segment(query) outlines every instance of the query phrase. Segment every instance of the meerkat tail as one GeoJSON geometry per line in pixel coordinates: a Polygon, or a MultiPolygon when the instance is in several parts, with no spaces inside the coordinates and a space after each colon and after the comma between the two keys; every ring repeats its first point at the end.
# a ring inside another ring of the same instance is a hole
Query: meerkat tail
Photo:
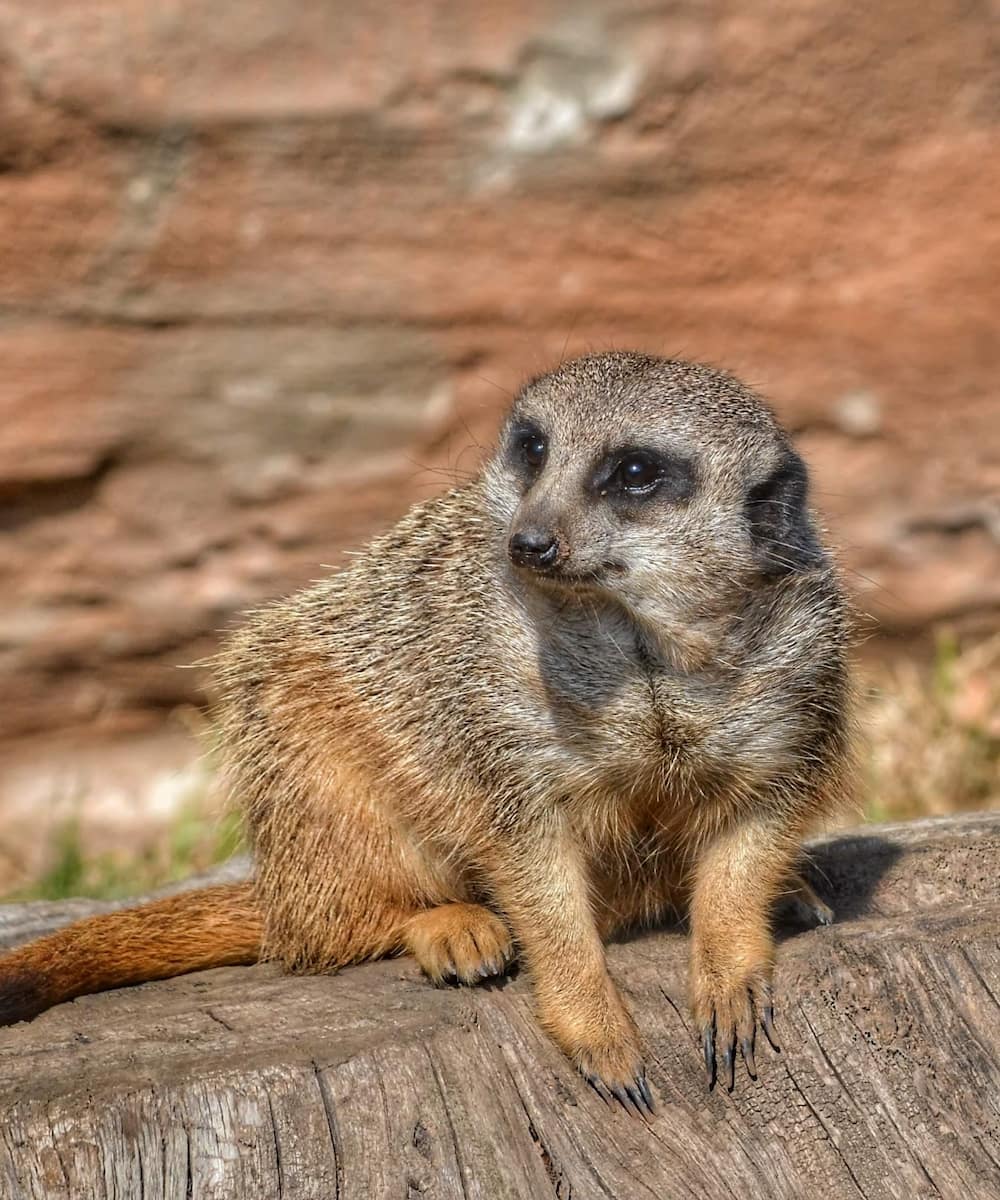
{"type": "Polygon", "coordinates": [[[49,1007],[82,995],[169,977],[213,967],[256,963],[261,953],[262,920],[249,883],[240,883],[190,891],[130,909],[87,918],[0,956],[0,1026],[31,1019],[49,1007]]]}

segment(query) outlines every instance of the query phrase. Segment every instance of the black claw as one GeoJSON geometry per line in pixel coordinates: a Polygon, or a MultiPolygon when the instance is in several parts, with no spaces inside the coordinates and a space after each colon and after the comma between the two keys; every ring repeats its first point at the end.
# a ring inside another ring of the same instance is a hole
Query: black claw
{"type": "Polygon", "coordinates": [[[772,1047],[776,1052],[780,1052],[780,1046],[777,1041],[774,1028],[773,1005],[769,1003],[763,1006],[761,1024],[767,1038],[772,1047]]]}
{"type": "Polygon", "coordinates": [[[592,1089],[606,1104],[610,1104],[610,1094],[604,1082],[597,1076],[584,1071],[583,1075],[586,1082],[592,1089]]]}
{"type": "Polygon", "coordinates": [[[734,1040],[727,1045],[722,1056],[722,1073],[726,1081],[727,1090],[733,1092],[735,1081],[735,1037],[734,1040]]]}
{"type": "Polygon", "coordinates": [[[636,1077],[635,1081],[627,1090],[634,1103],[636,1110],[640,1116],[653,1115],[654,1107],[651,1095],[644,1074],[636,1077]]]}
{"type": "Polygon", "coordinates": [[[645,1077],[637,1077],[632,1085],[610,1085],[599,1076],[584,1071],[583,1075],[586,1082],[607,1105],[611,1106],[612,1100],[616,1100],[627,1113],[642,1116],[647,1109],[650,1114],[654,1112],[653,1103],[645,1077]]]}
{"type": "Polygon", "coordinates": [[[625,1087],[625,1091],[636,1113],[642,1115],[645,1109],[645,1104],[637,1084],[633,1084],[625,1087]]]}
{"type": "Polygon", "coordinates": [[[642,1115],[643,1111],[642,1099],[636,1085],[605,1085],[625,1111],[631,1115],[642,1115]]]}
{"type": "Polygon", "coordinates": [[[757,1073],[754,1055],[754,1038],[752,1036],[743,1038],[740,1045],[742,1056],[746,1065],[750,1077],[755,1080],[757,1079],[757,1073]]]}
{"type": "Polygon", "coordinates": [[[706,1074],[709,1092],[711,1091],[716,1080],[716,1065],[714,1039],[714,1025],[708,1025],[704,1028],[702,1037],[706,1074]]]}

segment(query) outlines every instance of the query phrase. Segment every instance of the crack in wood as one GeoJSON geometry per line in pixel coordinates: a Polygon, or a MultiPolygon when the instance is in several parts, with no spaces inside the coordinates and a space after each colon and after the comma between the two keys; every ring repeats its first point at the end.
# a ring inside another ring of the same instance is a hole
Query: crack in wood
{"type": "Polygon", "coordinates": [[[919,1156],[914,1153],[909,1142],[893,1115],[889,1106],[882,1104],[882,1110],[896,1134],[901,1146],[905,1147],[907,1153],[938,1197],[942,1197],[943,1193],[932,1177],[919,1156]]]}
{"type": "Polygon", "coordinates": [[[185,1191],[185,1200],[193,1200],[194,1191],[190,1131],[186,1125],[182,1127],[185,1137],[185,1168],[186,1172],[185,1191]]]}
{"type": "Polygon", "coordinates": [[[265,1082],[263,1086],[264,1095],[266,1100],[271,1130],[273,1147],[275,1156],[277,1183],[278,1187],[277,1200],[281,1200],[285,1195],[285,1183],[282,1153],[277,1121],[275,1115],[271,1094],[265,1082]]]}
{"type": "Polygon", "coordinates": [[[458,1168],[459,1180],[464,1200],[469,1200],[466,1182],[466,1171],[454,1125],[440,1073],[429,1046],[424,1044],[423,1048],[428,1058],[450,1132],[458,1168]]]}
{"type": "Polygon", "coordinates": [[[56,1137],[55,1128],[50,1111],[47,1105],[46,1111],[46,1115],[49,1128],[49,1133],[55,1158],[62,1174],[67,1196],[71,1193],[70,1179],[64,1162],[59,1143],[56,1137]]]}
{"type": "Polygon", "coordinates": [[[542,1138],[532,1118],[524,1096],[505,1056],[500,1056],[526,1120],[529,1135],[540,1156],[542,1165],[557,1200],[571,1200],[573,1193],[572,1184],[542,1138]],[[560,1188],[564,1179],[567,1189],[564,1193],[560,1188]]]}
{"type": "Polygon", "coordinates": [[[846,1085],[838,1070],[830,1058],[807,1014],[801,1004],[797,1004],[796,1006],[812,1037],[824,1061],[836,1080],[844,1096],[861,1115],[865,1115],[855,1099],[851,1091],[846,1085]]]}
{"type": "Polygon", "coordinates": [[[339,1200],[343,1189],[343,1170],[342,1157],[338,1143],[337,1124],[333,1099],[318,1063],[314,1058],[311,1062],[317,1084],[326,1122],[331,1150],[334,1159],[335,1179],[335,1191],[334,1200],[339,1200]]]}
{"type": "Polygon", "coordinates": [[[959,950],[964,959],[975,977],[983,989],[985,993],[997,1008],[1000,1009],[1000,1001],[982,974],[974,960],[971,956],[966,946],[960,946],[959,950]]]}
{"type": "Polygon", "coordinates": [[[411,1135],[411,1143],[420,1155],[429,1162],[433,1161],[432,1139],[430,1133],[421,1119],[418,1118],[411,1135]]]}
{"type": "Polygon", "coordinates": [[[9,1160],[4,1162],[4,1174],[9,1190],[9,1195],[12,1200],[25,1200],[26,1195],[20,1186],[15,1170],[13,1162],[9,1160]]]}
{"type": "Polygon", "coordinates": [[[981,1135],[975,1133],[972,1138],[980,1147],[986,1156],[997,1168],[1000,1174],[1000,1162],[991,1151],[981,1135]]]}
{"type": "Polygon", "coordinates": [[[861,1200],[866,1200],[867,1194],[855,1174],[846,1157],[838,1144],[833,1137],[827,1123],[805,1093],[793,1075],[786,1060],[785,1064],[787,1076],[795,1091],[801,1098],[824,1134],[834,1153],[843,1166],[854,1186],[861,1200]]]}
{"type": "Polygon", "coordinates": [[[210,1008],[206,1008],[202,1010],[215,1022],[229,1032],[236,1032],[232,1025],[210,1008]]]}

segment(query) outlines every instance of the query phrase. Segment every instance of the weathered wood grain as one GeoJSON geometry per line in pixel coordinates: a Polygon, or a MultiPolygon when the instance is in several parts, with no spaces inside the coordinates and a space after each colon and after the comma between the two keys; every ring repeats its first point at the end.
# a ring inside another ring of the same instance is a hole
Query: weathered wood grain
{"type": "MultiPolygon", "coordinates": [[[[759,1048],[760,1081],[738,1077],[735,1093],[706,1092],[685,1001],[685,940],[679,931],[652,932],[610,949],[611,962],[647,1035],[659,1115],[648,1124],[605,1106],[535,1028],[524,979],[489,988],[434,990],[406,959],[348,970],[335,978],[286,978],[270,967],[230,968],[75,1001],[26,1024],[0,1031],[0,1194],[13,1200],[175,1200],[499,1198],[813,1198],[1000,1198],[1000,902],[997,886],[1000,814],[864,830],[816,845],[812,873],[843,919],[832,928],[788,933],[781,946],[777,976],[782,1054],[759,1048]]],[[[79,903],[0,909],[0,935],[7,945],[81,914],[79,903]]]]}

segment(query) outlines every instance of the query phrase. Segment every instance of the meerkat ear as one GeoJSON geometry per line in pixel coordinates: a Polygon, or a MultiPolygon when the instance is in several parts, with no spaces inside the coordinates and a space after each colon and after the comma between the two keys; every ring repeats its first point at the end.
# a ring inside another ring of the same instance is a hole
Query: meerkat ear
{"type": "Polygon", "coordinates": [[[809,482],[806,466],[797,453],[789,450],[779,465],[767,479],[751,488],[746,500],[746,509],[756,558],[764,575],[777,576],[806,570],[821,563],[823,555],[810,515],[807,502],[809,482]]]}

